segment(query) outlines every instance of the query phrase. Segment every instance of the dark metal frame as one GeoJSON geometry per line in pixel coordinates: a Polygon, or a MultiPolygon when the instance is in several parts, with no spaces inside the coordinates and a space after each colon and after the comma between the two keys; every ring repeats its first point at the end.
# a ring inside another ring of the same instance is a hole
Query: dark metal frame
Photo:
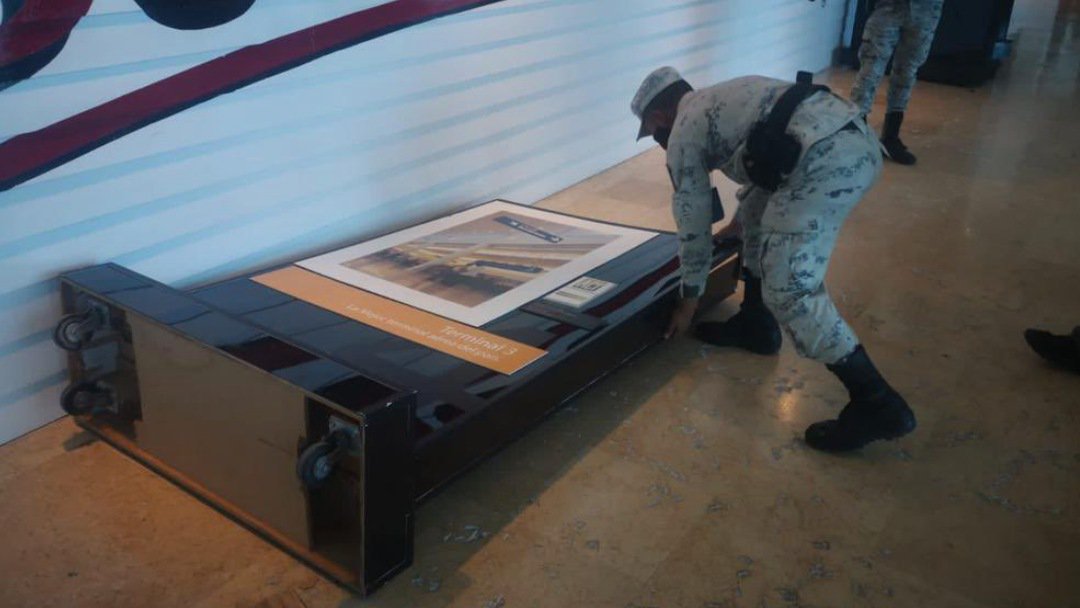
{"type": "MultiPolygon", "coordinates": [[[[484,330],[549,350],[550,354],[512,376],[503,376],[456,360],[299,301],[240,277],[183,293],[113,263],[65,273],[61,278],[64,311],[71,314],[85,307],[85,297],[107,304],[111,321],[103,339],[91,341],[86,350],[68,353],[73,385],[95,375],[120,380],[113,410],[78,416],[77,422],[115,447],[353,591],[366,595],[412,562],[414,507],[454,479],[528,430],[591,385],[660,340],[676,296],[678,282],[677,239],[672,233],[658,233],[657,237],[594,271],[599,277],[617,280],[620,287],[584,311],[528,305],[484,326],[484,330]],[[140,447],[134,432],[139,413],[138,361],[131,342],[130,318],[151,324],[172,338],[192,342],[212,355],[260,372],[269,381],[286,383],[306,405],[306,422],[295,447],[298,455],[329,432],[330,417],[347,421],[362,429],[356,453],[324,487],[307,492],[313,528],[311,546],[303,546],[140,447]],[[454,405],[456,416],[442,427],[419,434],[419,411],[454,405]],[[390,348],[447,372],[420,373],[412,362],[393,366],[375,355],[390,348]],[[362,504],[362,520],[340,522],[341,504],[362,504]]],[[[704,305],[732,294],[740,271],[736,242],[715,242],[714,264],[704,305]]]]}

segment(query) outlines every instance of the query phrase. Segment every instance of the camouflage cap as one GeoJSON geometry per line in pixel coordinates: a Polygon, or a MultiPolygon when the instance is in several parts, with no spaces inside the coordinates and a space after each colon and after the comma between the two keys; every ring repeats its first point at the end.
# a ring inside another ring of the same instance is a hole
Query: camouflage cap
{"type": "Polygon", "coordinates": [[[683,80],[678,71],[671,67],[665,66],[655,70],[646,77],[640,86],[631,103],[631,109],[635,116],[642,121],[637,138],[640,139],[648,134],[645,129],[644,116],[649,104],[663,91],[668,87],[677,82],[683,80]]]}

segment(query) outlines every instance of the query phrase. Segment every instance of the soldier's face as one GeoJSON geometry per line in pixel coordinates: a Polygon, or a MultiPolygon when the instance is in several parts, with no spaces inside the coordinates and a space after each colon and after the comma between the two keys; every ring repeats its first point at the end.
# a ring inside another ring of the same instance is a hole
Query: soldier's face
{"type": "Polygon", "coordinates": [[[649,113],[646,118],[645,124],[648,131],[656,143],[666,150],[668,144],[668,140],[675,117],[666,111],[657,109],[649,113]]]}

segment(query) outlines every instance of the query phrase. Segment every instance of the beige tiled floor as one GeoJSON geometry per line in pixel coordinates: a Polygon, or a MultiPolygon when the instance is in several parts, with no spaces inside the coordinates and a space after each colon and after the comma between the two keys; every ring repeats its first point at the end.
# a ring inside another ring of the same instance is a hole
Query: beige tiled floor
{"type": "MultiPolygon", "coordinates": [[[[845,399],[841,386],[819,366],[799,359],[787,347],[777,359],[722,351],[684,339],[658,346],[420,509],[416,565],[363,603],[102,444],[79,445],[84,438],[65,420],[0,448],[0,606],[261,606],[722,608],[771,606],[1080,607],[1080,378],[1049,369],[1025,350],[1020,332],[1032,323],[1064,330],[1080,322],[1080,20],[1074,1],[1054,30],[1024,30],[1013,61],[993,83],[976,91],[920,83],[908,122],[908,141],[921,158],[916,169],[889,165],[881,182],[852,216],[842,236],[828,280],[838,304],[887,374],[918,411],[921,426],[913,436],[842,458],[812,453],[798,439],[807,423],[834,415],[845,399]],[[466,526],[480,526],[483,538],[467,543],[466,526]]],[[[650,152],[545,201],[544,206],[633,223],[669,226],[666,177],[659,152],[650,152]]],[[[832,74],[833,86],[846,91],[851,74],[832,74]]],[[[712,314],[730,314],[731,302],[712,314]]]]}

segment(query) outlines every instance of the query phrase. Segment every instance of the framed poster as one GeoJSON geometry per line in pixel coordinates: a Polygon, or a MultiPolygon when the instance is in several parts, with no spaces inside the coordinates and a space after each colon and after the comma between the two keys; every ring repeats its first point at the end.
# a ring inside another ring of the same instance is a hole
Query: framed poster
{"type": "Polygon", "coordinates": [[[584,274],[656,236],[654,232],[591,221],[501,201],[496,201],[296,263],[305,269],[390,299],[477,327],[572,282],[584,274]]]}

